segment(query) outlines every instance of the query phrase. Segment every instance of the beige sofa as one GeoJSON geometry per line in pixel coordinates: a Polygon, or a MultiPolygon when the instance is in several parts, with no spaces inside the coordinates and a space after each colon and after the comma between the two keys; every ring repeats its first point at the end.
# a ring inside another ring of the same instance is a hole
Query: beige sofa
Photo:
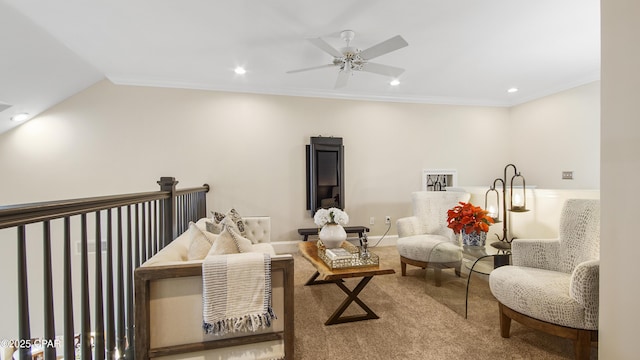
{"type": "Polygon", "coordinates": [[[135,349],[137,358],[183,359],[188,352],[188,358],[205,360],[220,359],[276,359],[280,358],[293,359],[294,340],[293,271],[293,257],[289,254],[276,256],[270,244],[270,217],[245,217],[246,237],[254,242],[254,251],[271,253],[272,302],[276,317],[271,328],[251,333],[234,333],[221,336],[206,334],[203,329],[202,292],[202,260],[186,260],[190,241],[186,231],[135,271],[135,349]]]}

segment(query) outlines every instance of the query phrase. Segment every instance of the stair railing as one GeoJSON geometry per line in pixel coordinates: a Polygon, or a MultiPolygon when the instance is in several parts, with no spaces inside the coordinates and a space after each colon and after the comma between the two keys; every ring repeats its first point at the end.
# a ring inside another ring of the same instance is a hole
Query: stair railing
{"type": "MultiPolygon", "coordinates": [[[[15,281],[13,289],[4,284],[6,294],[17,293],[17,308],[0,308],[0,338],[4,338],[2,346],[14,348],[21,360],[31,360],[33,355],[41,354],[45,360],[54,360],[61,356],[67,359],[134,359],[134,270],[187,229],[190,222],[206,216],[206,196],[209,186],[179,190],[175,189],[178,181],[171,177],[162,177],[158,182],[161,191],[17,205],[0,206],[0,252],[13,248],[11,238],[15,238],[16,272],[4,277],[15,281]],[[31,270],[42,266],[42,273],[31,270]]],[[[4,254],[7,259],[14,258],[12,254],[4,254]]]]}

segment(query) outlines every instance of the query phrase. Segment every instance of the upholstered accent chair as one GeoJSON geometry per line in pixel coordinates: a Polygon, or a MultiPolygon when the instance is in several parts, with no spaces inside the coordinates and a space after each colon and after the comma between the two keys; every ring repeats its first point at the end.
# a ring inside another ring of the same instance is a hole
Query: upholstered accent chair
{"type": "Polygon", "coordinates": [[[419,191],[412,193],[413,216],[398,219],[396,223],[398,234],[397,248],[400,255],[402,277],[406,275],[407,264],[424,268],[433,268],[435,273],[435,286],[441,286],[441,269],[454,268],[456,275],[460,276],[460,267],[462,259],[462,251],[457,237],[447,225],[447,211],[459,203],[469,201],[470,194],[465,192],[435,191],[419,191]]]}
{"type": "Polygon", "coordinates": [[[560,217],[559,238],[539,240],[526,239],[517,239],[512,242],[512,265],[504,266],[494,270],[489,277],[490,287],[499,304],[501,337],[508,338],[512,319],[524,325],[558,336],[574,340],[575,359],[590,359],[591,341],[597,341],[598,332],[599,279],[600,200],[578,199],[568,199],[565,204],[560,217]]]}

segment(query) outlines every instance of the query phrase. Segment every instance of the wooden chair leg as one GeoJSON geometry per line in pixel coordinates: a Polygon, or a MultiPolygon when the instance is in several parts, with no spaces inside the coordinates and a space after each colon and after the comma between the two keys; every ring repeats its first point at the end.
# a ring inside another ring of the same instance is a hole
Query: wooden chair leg
{"type": "Polygon", "coordinates": [[[500,329],[502,338],[509,338],[510,326],[512,319],[528,327],[554,335],[573,340],[574,344],[574,351],[575,359],[580,360],[589,360],[591,353],[591,344],[598,341],[598,330],[588,330],[565,327],[560,325],[550,323],[527,316],[509,308],[501,303],[499,303],[500,321],[500,329]]]}
{"type": "Polygon", "coordinates": [[[457,265],[454,269],[455,269],[455,273],[457,277],[461,277],[461,265],[457,265]]]}
{"type": "Polygon", "coordinates": [[[500,323],[500,327],[501,337],[505,338],[509,338],[510,336],[510,332],[511,318],[506,315],[503,309],[503,305],[499,302],[500,323]]]}
{"type": "Polygon", "coordinates": [[[406,276],[406,271],[407,265],[406,263],[402,261],[402,258],[401,261],[401,274],[402,276],[406,276]]]}
{"type": "Polygon", "coordinates": [[[577,360],[586,360],[590,359],[591,345],[591,335],[589,331],[585,330],[578,330],[577,338],[574,342],[575,358],[577,360]]]}

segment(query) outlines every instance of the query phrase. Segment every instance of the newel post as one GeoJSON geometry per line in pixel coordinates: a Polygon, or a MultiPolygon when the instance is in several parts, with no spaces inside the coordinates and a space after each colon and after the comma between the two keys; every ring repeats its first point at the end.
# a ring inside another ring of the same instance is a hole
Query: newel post
{"type": "Polygon", "coordinates": [[[161,177],[160,181],[156,182],[160,185],[160,190],[170,192],[170,197],[164,200],[163,223],[164,229],[162,241],[162,246],[163,248],[173,240],[177,235],[177,227],[176,196],[176,186],[178,183],[174,177],[161,177]]]}

